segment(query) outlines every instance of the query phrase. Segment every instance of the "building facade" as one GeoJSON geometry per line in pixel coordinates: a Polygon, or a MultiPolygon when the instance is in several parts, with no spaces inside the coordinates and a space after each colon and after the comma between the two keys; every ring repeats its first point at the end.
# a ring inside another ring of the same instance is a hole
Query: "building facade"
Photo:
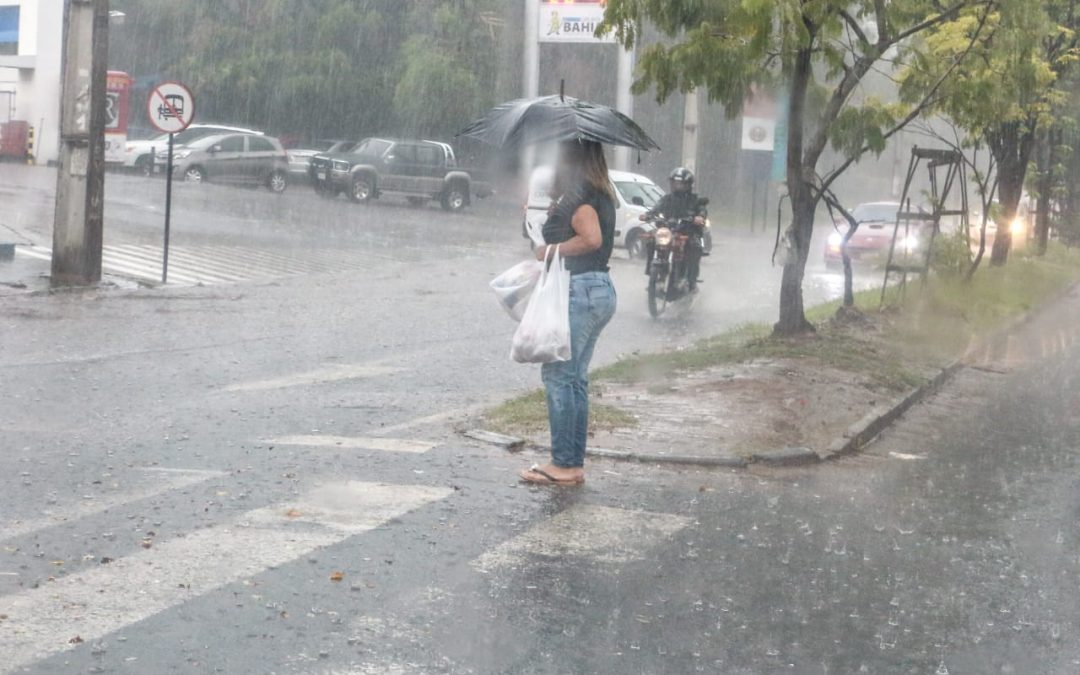
{"type": "Polygon", "coordinates": [[[33,152],[35,162],[42,164],[56,161],[58,156],[61,82],[61,65],[64,0],[0,0],[0,123],[12,120],[20,120],[29,123],[35,129],[35,145],[33,152]]]}

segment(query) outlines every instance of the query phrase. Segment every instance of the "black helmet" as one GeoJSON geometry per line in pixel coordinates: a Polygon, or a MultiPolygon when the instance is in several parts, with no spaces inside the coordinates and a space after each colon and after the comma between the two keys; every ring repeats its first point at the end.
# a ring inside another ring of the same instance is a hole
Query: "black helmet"
{"type": "Polygon", "coordinates": [[[683,191],[687,192],[691,191],[694,183],[694,173],[685,167],[678,167],[669,174],[669,179],[673,191],[683,191]]]}

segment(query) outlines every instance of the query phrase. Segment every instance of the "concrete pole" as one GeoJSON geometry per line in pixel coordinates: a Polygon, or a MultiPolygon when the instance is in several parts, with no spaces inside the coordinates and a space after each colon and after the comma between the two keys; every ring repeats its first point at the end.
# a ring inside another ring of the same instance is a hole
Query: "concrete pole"
{"type": "MultiPolygon", "coordinates": [[[[524,35],[523,82],[523,98],[534,98],[539,96],[539,22],[540,0],[525,0],[524,35]]],[[[520,157],[521,162],[519,175],[525,186],[522,191],[527,192],[527,186],[534,162],[535,150],[529,146],[522,149],[520,157]]]]}
{"type": "Polygon", "coordinates": [[[539,0],[525,0],[524,35],[524,50],[523,97],[532,98],[539,96],[539,16],[540,4],[539,0]]]}
{"type": "Polygon", "coordinates": [[[699,110],[698,95],[696,89],[685,94],[684,103],[684,113],[682,147],[682,165],[693,172],[697,173],[697,165],[699,110]]]}
{"type": "Polygon", "coordinates": [[[109,0],[65,0],[62,70],[60,145],[53,242],[51,286],[94,285],[101,279],[105,153],[104,131],[105,117],[109,0]]]}
{"type": "MultiPolygon", "coordinates": [[[[617,90],[616,109],[633,118],[633,97],[631,89],[633,83],[634,61],[634,54],[632,50],[628,50],[618,47],[617,80],[617,90]]],[[[630,170],[632,149],[628,148],[616,148],[614,156],[614,166],[617,170],[626,171],[630,170]]]]}

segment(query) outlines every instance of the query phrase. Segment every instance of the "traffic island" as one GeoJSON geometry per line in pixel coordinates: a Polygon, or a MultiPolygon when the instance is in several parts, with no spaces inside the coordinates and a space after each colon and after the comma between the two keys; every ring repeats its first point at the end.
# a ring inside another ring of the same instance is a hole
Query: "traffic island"
{"type": "MultiPolygon", "coordinates": [[[[725,467],[810,464],[860,450],[905,412],[943,385],[981,345],[1052,301],[1080,278],[1080,252],[1056,248],[1043,259],[1016,256],[1004,269],[982,269],[972,281],[936,277],[920,292],[916,284],[903,300],[893,292],[879,308],[880,290],[859,295],[855,307],[840,311],[837,303],[817,307],[807,314],[818,328],[814,334],[788,339],[772,338],[767,326],[749,325],[668,353],[630,355],[593,373],[590,455],[616,460],[725,467]]],[[[487,411],[476,425],[542,449],[548,447],[546,409],[542,392],[534,392],[487,411]]]]}

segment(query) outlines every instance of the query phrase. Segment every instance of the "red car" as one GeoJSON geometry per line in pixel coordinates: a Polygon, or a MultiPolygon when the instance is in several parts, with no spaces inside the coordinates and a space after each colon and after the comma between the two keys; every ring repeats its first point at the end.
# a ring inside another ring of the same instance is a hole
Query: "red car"
{"type": "MultiPolygon", "coordinates": [[[[882,264],[886,262],[901,205],[897,202],[872,202],[858,205],[851,213],[860,225],[846,246],[847,252],[852,261],[882,264]]],[[[912,255],[923,250],[924,242],[928,242],[932,224],[927,213],[927,221],[911,221],[909,233],[905,238],[902,222],[897,238],[896,255],[912,255]]],[[[849,223],[838,215],[835,231],[830,233],[825,246],[824,257],[827,267],[839,267],[842,263],[841,248],[849,223]]],[[[919,209],[919,213],[926,213],[924,209],[919,209]]]]}

